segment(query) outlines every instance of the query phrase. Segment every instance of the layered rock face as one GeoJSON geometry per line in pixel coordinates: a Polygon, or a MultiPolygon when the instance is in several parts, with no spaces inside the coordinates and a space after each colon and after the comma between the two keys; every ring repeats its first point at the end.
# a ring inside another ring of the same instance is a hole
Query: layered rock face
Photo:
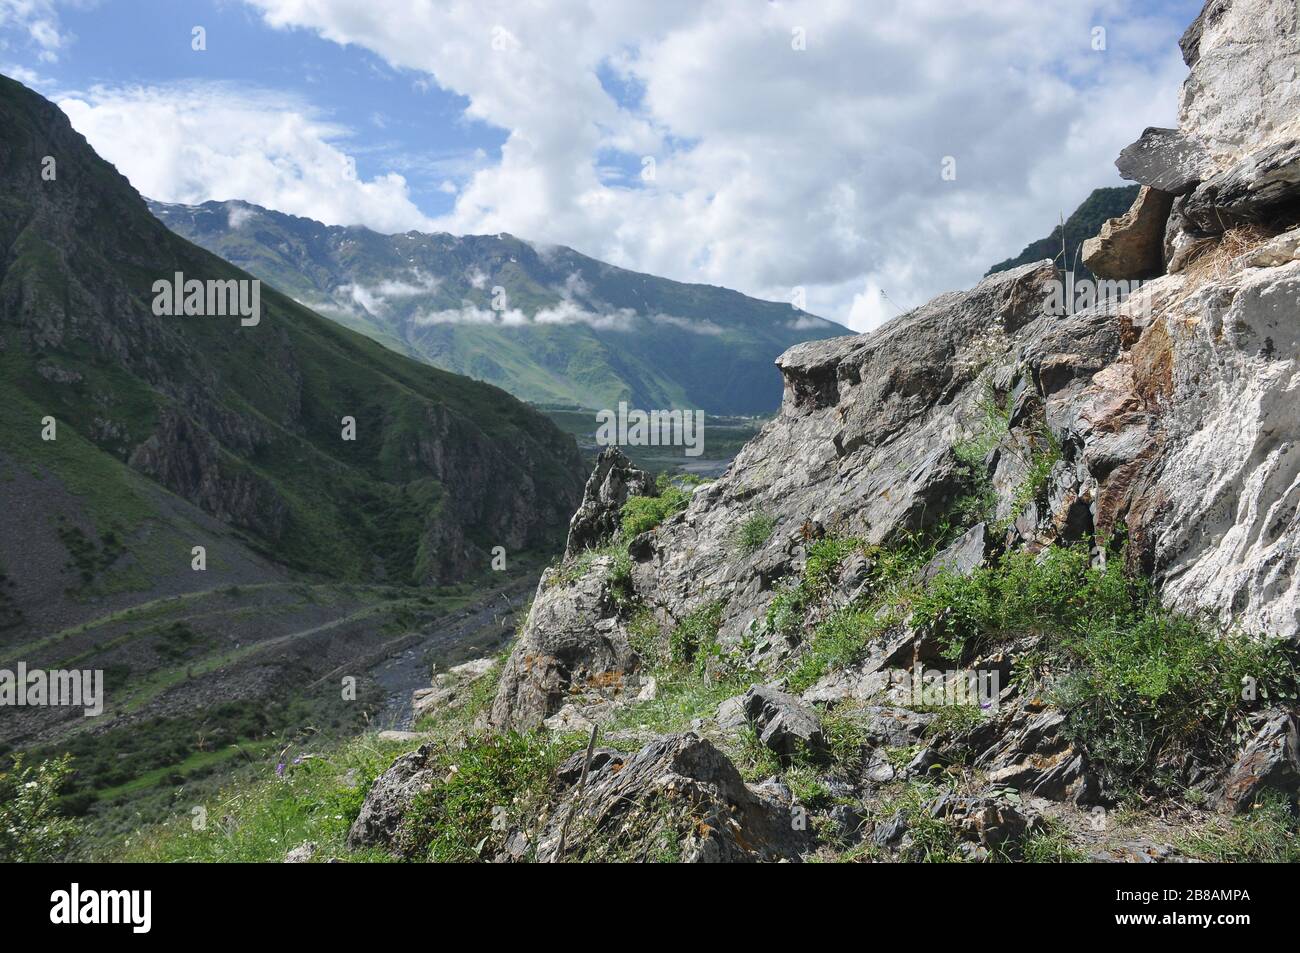
{"type": "MultiPolygon", "coordinates": [[[[962,761],[987,788],[976,797],[939,799],[927,807],[931,819],[958,818],[972,858],[1035,830],[1034,808],[1002,797],[1009,788],[1028,801],[1097,805],[1108,798],[1098,772],[1052,699],[1015,683],[1012,667],[1037,656],[1045,638],[1033,630],[967,664],[1003,675],[995,714],[960,732],[898,692],[893,674],[942,657],[933,632],[907,618],[880,620],[880,633],[849,667],[835,668],[809,688],[792,683],[815,618],[793,627],[772,624],[772,613],[807,573],[819,541],[852,538],[858,547],[821,581],[816,612],[860,605],[884,550],[919,536],[943,538],[949,545],[912,577],[965,576],[1011,552],[1047,559],[1059,546],[1088,547],[1098,566],[1121,551],[1166,607],[1270,642],[1300,637],[1300,238],[1289,208],[1294,163],[1253,179],[1237,171],[1283,161],[1300,107],[1294,4],[1213,0],[1183,42],[1192,71],[1183,92],[1183,126],[1175,135],[1152,134],[1123,161],[1144,176],[1141,248],[1112,245],[1117,265],[1138,274],[1167,270],[1163,247],[1203,246],[1187,268],[1151,280],[1124,299],[1062,308],[1064,277],[1047,261],[992,275],[970,291],[943,295],[870,334],[799,345],[777,360],[786,385],[782,409],[719,480],[695,488],[688,506],[647,535],[618,542],[630,561],[631,599],[665,631],[688,631],[707,609],[716,623],[716,651],[758,683],[694,725],[707,735],[749,731],[780,760],[817,764],[828,738],[819,719],[852,708],[857,750],[844,769],[842,738],[827,783],[869,803],[880,785],[962,761]],[[1237,194],[1227,211],[1250,216],[1251,232],[1208,228],[1198,210],[1237,194]],[[979,521],[967,518],[968,499],[982,485],[993,492],[979,521]],[[757,520],[768,530],[764,539],[737,532],[757,520]],[[968,450],[977,431],[987,437],[974,464],[968,450]],[[1258,87],[1244,103],[1233,96],[1248,81],[1258,87]],[[1002,410],[990,427],[989,404],[1002,410]]],[[[626,611],[608,598],[610,566],[578,579],[548,577],[506,670],[491,714],[497,728],[528,728],[595,680],[611,684],[642,671],[626,611]]],[[[1259,702],[1257,737],[1236,759],[1160,765],[1230,810],[1249,804],[1262,787],[1296,790],[1294,715],[1259,702]]],[[[905,816],[872,834],[882,851],[907,843],[905,816]]],[[[608,480],[600,473],[589,483],[582,513],[602,513],[608,480]]],[[[1100,852],[1105,858],[1166,856],[1169,849],[1131,844],[1100,852]]],[[[605,543],[597,522],[584,518],[582,539],[605,543]]],[[[793,860],[798,844],[776,848],[793,860]]]]}
{"type": "Polygon", "coordinates": [[[1300,118],[1296,108],[1298,73],[1300,69],[1300,13],[1294,5],[1272,0],[1210,0],[1179,43],[1191,72],[1180,93],[1179,130],[1150,128],[1116,160],[1122,176],[1145,186],[1143,196],[1126,217],[1111,220],[1101,236],[1084,245],[1084,259],[1098,276],[1118,279],[1141,277],[1130,266],[1134,258],[1164,259],[1168,272],[1178,272],[1213,245],[1215,237],[1247,225],[1277,232],[1300,221],[1300,118]],[[1152,236],[1152,213],[1138,214],[1142,202],[1161,202],[1169,219],[1161,250],[1152,236]],[[1129,246],[1130,256],[1113,254],[1117,241],[1129,246]]]}

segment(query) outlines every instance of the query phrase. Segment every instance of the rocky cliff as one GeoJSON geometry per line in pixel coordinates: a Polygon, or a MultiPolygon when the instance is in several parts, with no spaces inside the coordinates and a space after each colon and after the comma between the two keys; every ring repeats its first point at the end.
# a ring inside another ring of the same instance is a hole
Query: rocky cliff
{"type": "Polygon", "coordinates": [[[1295,669],[1300,620],[1300,274],[1297,7],[1279,0],[1211,0],[1182,42],[1191,72],[1183,88],[1180,130],[1149,130],[1120,158],[1120,170],[1144,185],[1133,210],[1092,244],[1096,274],[1155,279],[1076,305],[1064,275],[1046,261],[991,275],[970,291],[943,295],[870,334],[798,345],[777,360],[786,388],[781,412],[714,483],[653,489],[623,460],[604,458],[573,527],[587,547],[546,574],[480,727],[545,732],[575,760],[552,777],[541,812],[514,817],[508,834],[486,841],[498,859],[646,856],[664,830],[676,832],[675,859],[795,859],[821,855],[883,859],[1172,859],[1198,855],[1193,835],[1235,811],[1277,809],[1300,788],[1295,669]],[[590,758],[565,731],[601,736],[590,758]],[[1124,802],[1157,805],[1121,819],[1112,809],[1124,802]]]}

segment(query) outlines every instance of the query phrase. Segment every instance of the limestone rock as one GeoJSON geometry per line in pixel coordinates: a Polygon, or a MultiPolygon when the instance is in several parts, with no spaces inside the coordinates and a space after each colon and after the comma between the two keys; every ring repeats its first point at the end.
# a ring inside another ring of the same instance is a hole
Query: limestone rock
{"type": "Polygon", "coordinates": [[[1137,141],[1122,150],[1115,164],[1122,177],[1159,191],[1173,195],[1180,195],[1189,191],[1215,171],[1199,142],[1175,129],[1148,127],[1137,141]]]}
{"type": "Polygon", "coordinates": [[[620,510],[630,495],[655,495],[654,478],[635,467],[622,451],[615,447],[608,447],[599,454],[596,466],[586,483],[581,503],[571,519],[565,553],[569,557],[585,549],[597,547],[609,539],[620,526],[620,510]]]}
{"type": "Polygon", "coordinates": [[[349,830],[347,842],[351,849],[379,847],[395,853],[400,850],[399,835],[406,813],[417,794],[430,786],[435,779],[433,771],[433,747],[427,743],[416,750],[399,757],[373,784],[364,801],[358,816],[349,830]]]}
{"type": "Polygon", "coordinates": [[[1144,185],[1130,210],[1122,217],[1105,221],[1099,235],[1084,242],[1082,254],[1084,263],[1097,277],[1118,280],[1147,279],[1163,273],[1165,228],[1173,200],[1170,193],[1144,185]]]}
{"type": "Polygon", "coordinates": [[[504,668],[488,720],[494,727],[524,730],[538,726],[561,709],[570,696],[582,694],[620,700],[641,690],[637,674],[641,661],[630,645],[609,586],[610,559],[602,557],[593,561],[583,576],[566,584],[553,569],[544,574],[523,629],[504,668]]]}
{"type": "Polygon", "coordinates": [[[435,673],[431,688],[416,690],[413,694],[413,712],[416,720],[434,711],[460,707],[467,701],[473,685],[497,667],[496,659],[488,657],[462,663],[452,667],[447,672],[435,673]]]}
{"type": "Polygon", "coordinates": [[[1055,709],[1034,710],[1020,707],[989,723],[983,734],[992,737],[992,744],[977,754],[974,763],[983,771],[991,784],[1007,786],[1027,794],[1054,800],[1072,800],[1078,803],[1089,803],[1097,797],[1098,787],[1081,754],[1075,750],[1063,733],[1064,715],[1055,709]]]}

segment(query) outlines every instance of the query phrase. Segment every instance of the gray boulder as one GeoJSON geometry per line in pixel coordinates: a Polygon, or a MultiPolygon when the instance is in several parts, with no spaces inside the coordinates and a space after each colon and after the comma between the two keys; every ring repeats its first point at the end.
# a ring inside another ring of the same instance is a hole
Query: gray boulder
{"type": "Polygon", "coordinates": [[[559,570],[549,570],[544,574],[521,633],[504,667],[488,721],[496,728],[525,730],[538,727],[562,709],[571,696],[586,695],[583,701],[622,700],[639,692],[640,658],[631,647],[609,585],[610,560],[604,557],[593,560],[582,577],[565,583],[559,570]]]}
{"type": "Polygon", "coordinates": [[[1199,142],[1175,129],[1148,127],[1137,141],[1122,150],[1115,164],[1123,178],[1171,195],[1180,195],[1189,191],[1215,171],[1212,162],[1199,142]]]}
{"type": "Polygon", "coordinates": [[[553,810],[539,838],[537,856],[542,863],[563,860],[639,860],[665,855],[687,862],[797,861],[811,845],[811,837],[790,803],[747,786],[732,762],[711,743],[690,732],[656,739],[622,762],[612,759],[590,773],[584,791],[569,787],[553,810]],[[562,856],[560,850],[562,836],[565,848],[562,856]]]}
{"type": "Polygon", "coordinates": [[[796,697],[766,686],[754,686],[745,694],[744,707],[746,717],[754,726],[763,744],[787,761],[803,755],[821,758],[826,754],[825,741],[819,721],[815,714],[796,697]]]}
{"type": "Polygon", "coordinates": [[[1144,185],[1129,211],[1120,217],[1107,220],[1096,237],[1087,239],[1083,244],[1082,255],[1084,263],[1097,277],[1118,280],[1146,279],[1162,274],[1165,269],[1164,251],[1166,227],[1174,197],[1168,192],[1144,185]]]}
{"type": "Polygon", "coordinates": [[[347,843],[350,849],[377,847],[396,854],[401,852],[400,834],[406,814],[417,794],[428,789],[436,778],[433,769],[433,745],[425,744],[416,750],[401,756],[374,782],[364,801],[358,816],[349,829],[347,843]]]}

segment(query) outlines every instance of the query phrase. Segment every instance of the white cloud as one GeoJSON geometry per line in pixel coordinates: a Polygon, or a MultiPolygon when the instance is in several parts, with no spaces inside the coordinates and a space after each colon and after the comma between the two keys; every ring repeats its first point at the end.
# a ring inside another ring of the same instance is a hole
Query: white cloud
{"type": "Polygon", "coordinates": [[[436,293],[442,282],[440,278],[429,275],[418,269],[412,269],[409,281],[386,280],[374,285],[351,283],[340,286],[334,292],[335,301],[345,307],[350,305],[376,316],[386,314],[394,300],[406,299],[436,293]]]}
{"type": "Polygon", "coordinates": [[[1097,185],[1118,184],[1111,160],[1146,125],[1171,123],[1184,70],[1174,42],[1189,16],[1165,20],[1141,13],[1137,1],[1005,0],[976,9],[941,0],[888,0],[866,8],[849,0],[755,4],[746,0],[508,3],[503,0],[463,0],[417,5],[397,0],[247,0],[274,27],[312,29],[329,40],[369,48],[395,67],[420,71],[470,100],[466,113],[509,132],[498,163],[474,170],[439,227],[456,232],[510,232],[544,243],[563,243],[617,264],[685,280],[720,284],[783,301],[795,285],[808,288],[808,310],[862,328],[897,312],[878,292],[907,308],[947,288],[972,284],[988,266],[1045,233],[1097,185]],[[641,156],[656,157],[656,181],[641,189],[604,174],[612,149],[637,167],[641,156]],[[640,93],[615,98],[601,84],[602,71],[640,93]],[[957,180],[945,183],[939,176],[944,156],[956,158],[957,180]],[[1107,26],[1107,51],[1091,49],[1092,27],[1107,26]],[[791,50],[792,28],[806,30],[807,50],[791,50]],[[491,45],[497,27],[510,35],[502,51],[491,45]]]}
{"type": "MultiPolygon", "coordinates": [[[[42,62],[52,63],[58,60],[60,54],[67,46],[72,38],[62,30],[55,0],[0,0],[0,33],[13,32],[23,36],[25,46],[33,48],[42,62]]],[[[63,4],[78,7],[93,5],[87,0],[63,4]]],[[[23,77],[8,73],[23,82],[28,83],[23,77]]]]}
{"type": "Polygon", "coordinates": [[[355,160],[343,150],[348,131],[322,118],[310,107],[295,98],[234,85],[185,83],[162,87],[94,88],[87,92],[66,94],[58,103],[76,128],[104,158],[114,163],[140,192],[158,201],[195,204],[210,200],[238,199],[331,224],[363,224],[381,232],[432,229],[433,224],[411,201],[405,179],[394,172],[364,180],[357,172],[355,160]]]}
{"type": "Polygon", "coordinates": [[[519,309],[507,309],[500,311],[484,309],[465,301],[460,308],[419,313],[410,320],[416,325],[433,324],[470,324],[516,326],[529,324],[529,319],[519,309]]]}

